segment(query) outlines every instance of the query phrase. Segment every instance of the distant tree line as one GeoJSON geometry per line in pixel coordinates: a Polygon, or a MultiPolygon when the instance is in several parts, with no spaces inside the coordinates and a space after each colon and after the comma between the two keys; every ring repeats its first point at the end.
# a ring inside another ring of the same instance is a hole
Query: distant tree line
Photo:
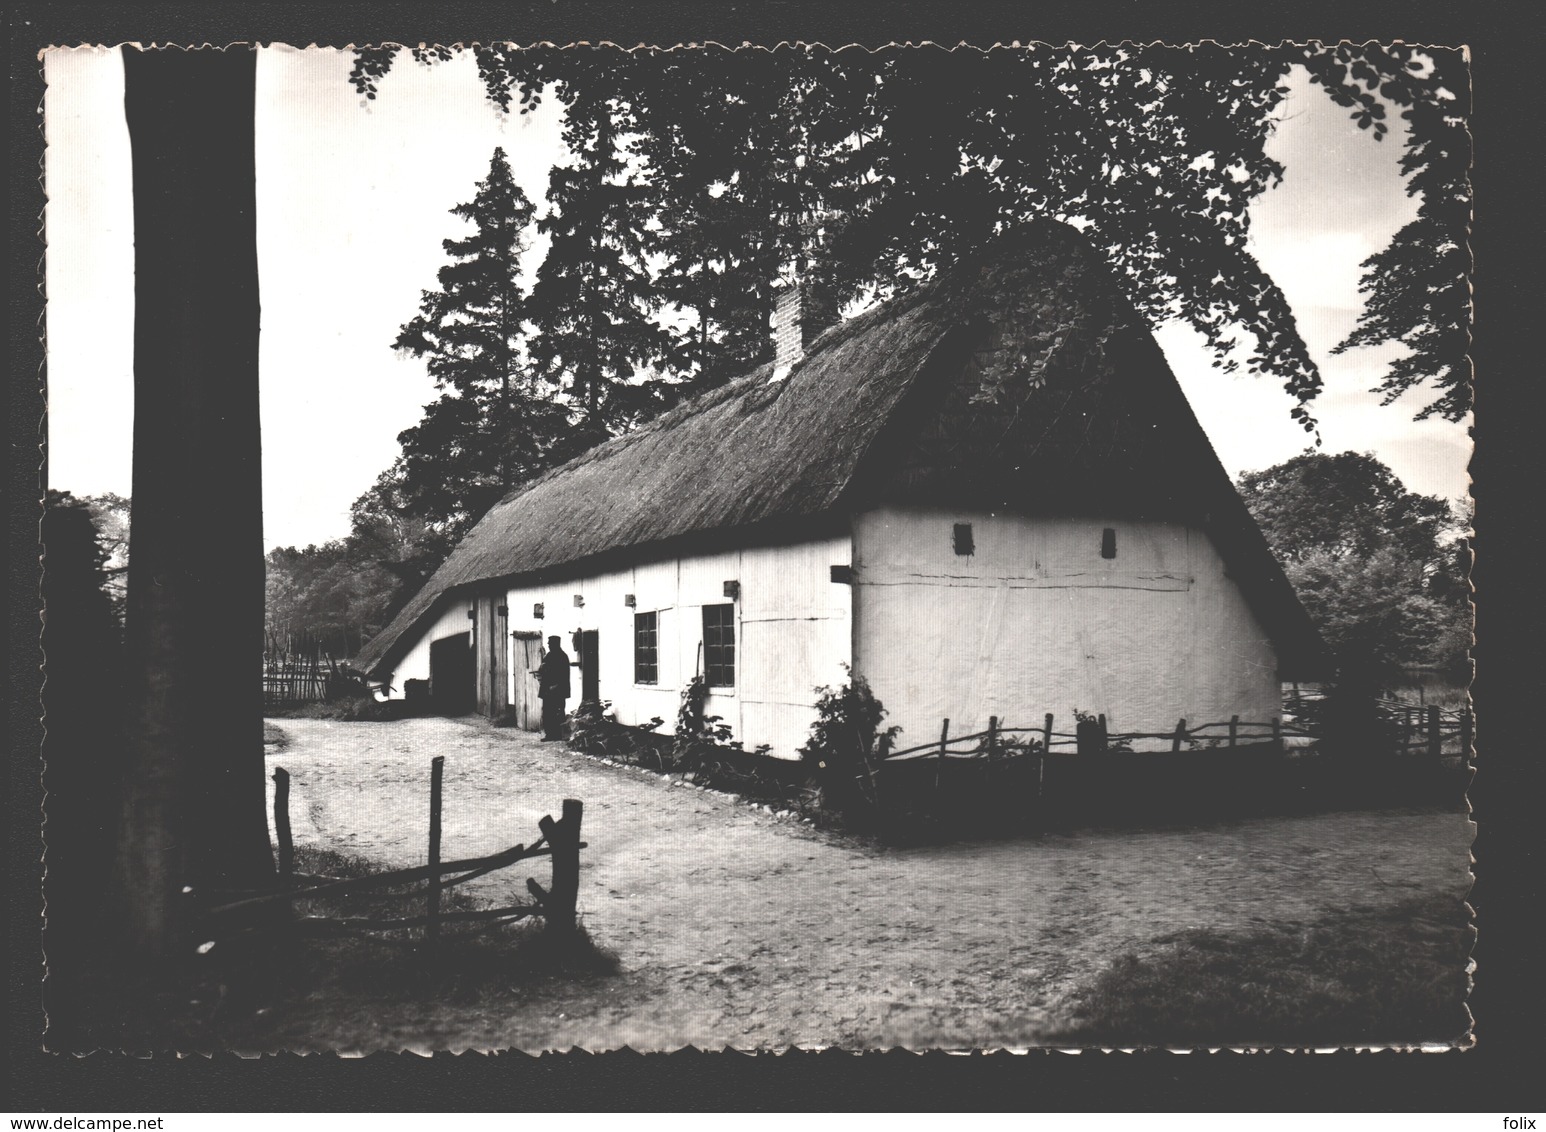
{"type": "Polygon", "coordinates": [[[75,496],[72,492],[49,489],[45,501],[45,513],[77,512],[90,523],[94,531],[96,566],[100,571],[102,589],[114,619],[121,630],[125,620],[129,541],[131,510],[129,499],[114,493],[75,496]]]}
{"type": "Polygon", "coordinates": [[[266,631],[282,642],[292,634],[309,633],[336,659],[352,658],[363,642],[381,629],[448,555],[465,523],[429,519],[413,512],[402,495],[395,469],[385,474],[353,504],[349,535],[305,548],[277,547],[266,555],[266,631]]]}
{"type": "Polygon", "coordinates": [[[1369,454],[1306,452],[1284,463],[1241,476],[1237,487],[1333,654],[1340,680],[1376,687],[1414,669],[1439,670],[1455,680],[1468,678],[1472,623],[1470,604],[1468,518],[1445,500],[1408,491],[1388,467],[1369,454]]]}

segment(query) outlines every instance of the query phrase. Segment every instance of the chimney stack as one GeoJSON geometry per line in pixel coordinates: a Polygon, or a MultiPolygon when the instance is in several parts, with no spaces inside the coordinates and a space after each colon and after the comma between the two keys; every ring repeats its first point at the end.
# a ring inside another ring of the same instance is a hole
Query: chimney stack
{"type": "Polygon", "coordinates": [[[773,321],[775,349],[774,370],[771,380],[775,381],[782,380],[804,356],[804,338],[802,314],[802,288],[797,282],[782,287],[776,294],[773,321]]]}

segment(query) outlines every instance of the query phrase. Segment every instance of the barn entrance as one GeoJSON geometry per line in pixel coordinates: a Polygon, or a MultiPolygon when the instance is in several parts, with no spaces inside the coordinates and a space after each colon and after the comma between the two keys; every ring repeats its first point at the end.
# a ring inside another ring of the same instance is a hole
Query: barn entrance
{"type": "Polygon", "coordinates": [[[541,707],[538,695],[538,681],[534,673],[541,663],[541,634],[537,632],[518,631],[512,635],[512,671],[514,695],[511,706],[514,711],[516,726],[524,730],[535,731],[541,728],[541,707]]]}
{"type": "Polygon", "coordinates": [[[492,719],[503,715],[508,703],[509,645],[507,608],[501,595],[479,596],[476,601],[475,631],[477,710],[492,719]]]}
{"type": "Polygon", "coordinates": [[[578,635],[578,659],[581,669],[581,703],[590,704],[599,702],[599,643],[598,632],[594,630],[582,630],[578,635]]]}
{"type": "Polygon", "coordinates": [[[465,632],[430,642],[430,693],[433,710],[439,714],[454,716],[465,714],[472,709],[474,702],[474,671],[470,633],[465,632]]]}

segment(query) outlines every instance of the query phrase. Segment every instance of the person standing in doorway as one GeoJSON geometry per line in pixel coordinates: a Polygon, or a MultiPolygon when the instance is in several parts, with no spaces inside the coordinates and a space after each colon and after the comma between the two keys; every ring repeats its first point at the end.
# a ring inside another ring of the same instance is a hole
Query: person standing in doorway
{"type": "Polygon", "coordinates": [[[542,706],[543,741],[563,740],[566,703],[571,691],[570,676],[570,659],[561,647],[561,640],[557,635],[547,638],[548,647],[537,670],[539,696],[542,706]]]}

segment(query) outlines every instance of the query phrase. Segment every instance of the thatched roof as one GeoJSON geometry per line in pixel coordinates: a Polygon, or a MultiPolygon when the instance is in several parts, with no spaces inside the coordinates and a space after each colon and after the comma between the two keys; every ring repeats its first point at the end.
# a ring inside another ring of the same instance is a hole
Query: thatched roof
{"type": "Polygon", "coordinates": [[[1146,514],[1184,510],[1224,519],[1225,553],[1238,557],[1263,603],[1270,632],[1300,642],[1299,654],[1318,642],[1282,573],[1244,509],[1147,331],[1123,331],[1144,371],[1140,385],[1103,364],[1098,380],[1085,367],[1029,383],[1016,405],[985,401],[961,375],[981,363],[982,328],[1041,310],[1022,293],[1067,289],[1071,278],[1111,307],[1124,329],[1138,325],[1086,241],[1062,225],[1037,224],[995,250],[823,333],[784,380],[772,382],[770,365],[701,396],[510,493],[487,514],[396,618],[363,649],[356,663],[383,676],[413,639],[412,629],[458,592],[491,580],[555,579],[596,567],[603,559],[667,553],[695,539],[749,537],[757,530],[799,531],[915,485],[919,493],[981,486],[1009,498],[982,499],[992,505],[1068,506],[1102,499],[1146,514]],[[958,443],[939,423],[948,419],[969,430],[1010,412],[1015,439],[995,444],[958,443]]]}

